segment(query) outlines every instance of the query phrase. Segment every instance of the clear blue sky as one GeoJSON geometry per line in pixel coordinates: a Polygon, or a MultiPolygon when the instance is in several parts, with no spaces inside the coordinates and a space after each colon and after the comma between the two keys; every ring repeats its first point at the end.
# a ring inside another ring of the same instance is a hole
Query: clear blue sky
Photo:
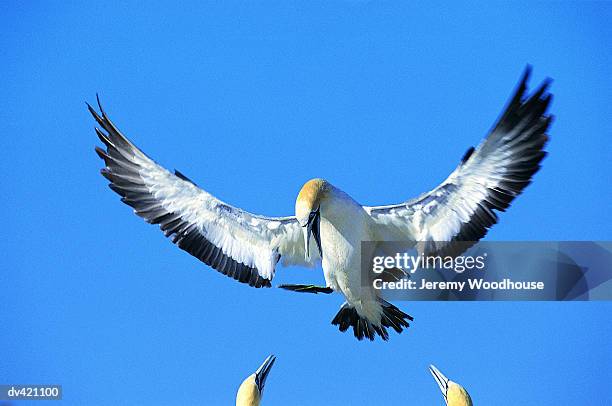
{"type": "MultiPolygon", "coordinates": [[[[441,405],[443,401],[427,367],[430,362],[467,387],[477,405],[610,405],[612,346],[609,303],[395,303],[416,318],[411,329],[387,342],[359,342],[329,324],[342,300],[339,296],[298,295],[276,289],[256,290],[218,274],[169,243],[158,230],[130,213],[98,173],[102,163],[92,151],[97,142],[85,104],[99,92],[109,114],[122,130],[159,163],[180,170],[216,196],[252,212],[273,215],[292,214],[295,195],[306,179],[323,176],[365,204],[396,203],[434,187],[449,174],[468,147],[478,143],[500,112],[527,62],[534,65],[532,88],[547,76],[553,77],[555,123],[542,171],[486,238],[500,240],[610,240],[612,98],[611,3],[531,2],[489,2],[431,7],[355,1],[307,4],[198,2],[167,6],[153,2],[118,4],[111,2],[2,2],[1,9],[0,119],[3,222],[0,321],[0,383],[61,383],[64,387],[64,405],[140,404],[231,405],[238,385],[271,352],[279,357],[266,386],[265,405],[441,405]]],[[[322,282],[321,270],[280,269],[275,284],[322,282]]]]}

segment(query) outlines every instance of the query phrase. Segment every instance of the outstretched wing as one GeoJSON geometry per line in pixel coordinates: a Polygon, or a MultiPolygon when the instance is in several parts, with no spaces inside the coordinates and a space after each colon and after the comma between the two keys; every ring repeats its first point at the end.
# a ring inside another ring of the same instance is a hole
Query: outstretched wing
{"type": "MultiPolygon", "coordinates": [[[[547,92],[550,81],[546,80],[534,94],[526,98],[527,83],[531,69],[528,65],[516,91],[502,115],[489,134],[476,149],[470,148],[460,164],[443,183],[433,190],[414,199],[400,204],[365,208],[379,226],[380,238],[390,240],[412,240],[424,243],[423,251],[433,254],[452,253],[450,241],[478,241],[498,219],[494,210],[504,211],[531,181],[532,176],[540,167],[540,163],[545,155],[543,148],[548,139],[546,132],[553,117],[546,114],[552,95],[547,92]]],[[[466,244],[455,244],[463,249],[467,248],[466,244]]]]}
{"type": "Polygon", "coordinates": [[[310,264],[305,261],[302,230],[295,217],[270,218],[252,214],[224,203],[200,188],[178,171],[173,174],[149,158],[121,133],[104,112],[98,100],[100,115],[88,104],[88,109],[104,131],[96,128],[97,135],[105,145],[107,150],[96,147],[96,152],[104,161],[106,166],[101,171],[102,175],[110,181],[109,187],[121,196],[123,202],[133,207],[136,214],[152,224],[159,224],[161,229],[177,246],[223,274],[254,287],[269,287],[274,274],[276,265],[282,255],[284,264],[312,265],[318,258],[313,254],[310,264]]]}

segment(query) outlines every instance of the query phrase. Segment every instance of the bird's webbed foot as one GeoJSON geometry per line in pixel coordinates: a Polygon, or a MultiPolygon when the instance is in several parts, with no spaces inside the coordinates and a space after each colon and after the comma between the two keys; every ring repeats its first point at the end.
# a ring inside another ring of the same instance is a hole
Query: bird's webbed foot
{"type": "Polygon", "coordinates": [[[279,288],[295,292],[312,293],[316,294],[320,293],[329,294],[333,292],[332,288],[328,287],[313,285],[291,284],[284,284],[278,286],[279,288]]]}

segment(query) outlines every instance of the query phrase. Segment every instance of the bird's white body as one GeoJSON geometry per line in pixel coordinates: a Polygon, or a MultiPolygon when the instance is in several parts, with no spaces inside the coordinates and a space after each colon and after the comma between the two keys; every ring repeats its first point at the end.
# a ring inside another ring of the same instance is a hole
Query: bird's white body
{"type": "Polygon", "coordinates": [[[361,241],[371,241],[375,240],[373,221],[364,208],[345,193],[332,185],[328,184],[328,191],[325,197],[321,202],[321,228],[320,233],[323,255],[322,266],[327,286],[340,293],[344,296],[348,304],[355,308],[359,314],[375,324],[379,324],[381,315],[381,306],[374,289],[369,285],[363,283],[361,270],[362,246],[361,241]]]}

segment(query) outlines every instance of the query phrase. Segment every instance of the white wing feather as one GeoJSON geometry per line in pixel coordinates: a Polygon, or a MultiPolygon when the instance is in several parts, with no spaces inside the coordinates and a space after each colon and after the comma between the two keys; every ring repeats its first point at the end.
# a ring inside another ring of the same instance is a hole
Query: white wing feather
{"type": "Polygon", "coordinates": [[[160,224],[160,228],[179,247],[222,273],[255,287],[270,286],[278,261],[282,256],[284,264],[312,266],[320,259],[314,254],[309,262],[305,261],[303,236],[301,228],[295,217],[265,217],[252,214],[227,204],[201,189],[179,172],[172,173],[154,162],[125,137],[108,118],[100,106],[101,116],[89,105],[89,110],[106,133],[96,128],[99,137],[106,147],[106,151],[96,147],[97,154],[107,163],[101,173],[111,182],[109,187],[122,196],[122,201],[133,207],[136,214],[153,224],[160,224]]]}
{"type": "MultiPolygon", "coordinates": [[[[510,203],[531,181],[532,176],[540,167],[540,163],[545,155],[543,148],[548,139],[546,132],[552,119],[546,112],[552,97],[547,91],[549,84],[548,80],[529,98],[525,100],[526,84],[531,70],[528,66],[516,91],[504,112],[488,136],[476,149],[470,149],[456,170],[438,187],[414,199],[400,204],[365,208],[378,226],[378,232],[380,240],[411,240],[425,243],[422,250],[431,253],[458,253],[448,243],[454,241],[475,242],[482,238],[491,226],[497,222],[497,216],[493,210],[504,211],[510,203]]],[[[467,244],[455,244],[463,250],[467,244]]]]}

